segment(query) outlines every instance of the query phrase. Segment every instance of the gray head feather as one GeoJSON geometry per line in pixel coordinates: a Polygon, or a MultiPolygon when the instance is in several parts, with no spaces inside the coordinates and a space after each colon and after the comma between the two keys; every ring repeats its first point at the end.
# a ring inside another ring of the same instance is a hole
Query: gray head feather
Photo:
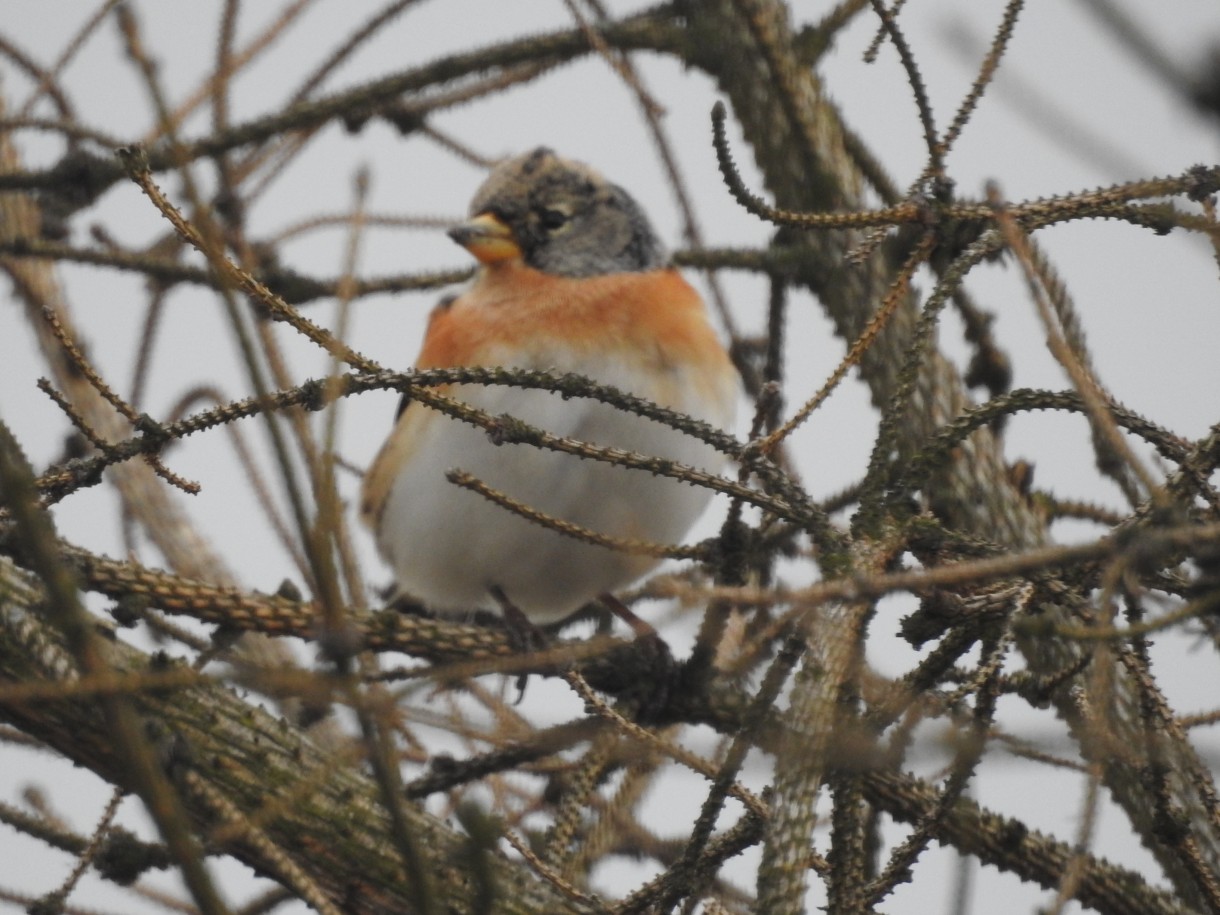
{"type": "Polygon", "coordinates": [[[657,269],[666,265],[665,252],[642,209],[623,189],[611,183],[586,165],[564,159],[542,146],[529,153],[505,161],[496,166],[475,195],[470,208],[471,216],[489,212],[505,222],[512,230],[527,264],[546,273],[575,277],[657,269]]]}

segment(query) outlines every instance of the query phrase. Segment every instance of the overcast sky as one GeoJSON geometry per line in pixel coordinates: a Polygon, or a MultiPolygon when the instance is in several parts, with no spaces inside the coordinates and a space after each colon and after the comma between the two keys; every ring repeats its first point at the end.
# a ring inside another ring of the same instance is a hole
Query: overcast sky
{"type": "MultiPolygon", "coordinates": [[[[1030,3],[1017,28],[1007,63],[947,163],[961,195],[976,196],[993,180],[1010,199],[1061,194],[1220,161],[1220,124],[1195,112],[1164,78],[1117,46],[1082,0],[1030,3]]],[[[1120,401],[1191,439],[1220,420],[1220,312],[1216,263],[1203,240],[1178,231],[1162,238],[1125,224],[1081,221],[1040,235],[1078,305],[1100,377],[1120,401]]],[[[680,220],[663,172],[640,124],[634,99],[604,62],[592,56],[498,99],[441,113],[431,123],[485,155],[512,154],[543,143],[597,167],[644,202],[668,245],[681,246],[680,220]]],[[[371,211],[458,219],[483,173],[424,138],[403,139],[381,122],[353,135],[332,125],[250,211],[251,234],[270,236],[311,215],[349,210],[356,169],[371,170],[371,211]]],[[[338,90],[457,50],[571,24],[560,0],[432,0],[405,14],[332,76],[322,91],[338,90]]],[[[709,246],[764,245],[771,228],[737,208],[721,184],[710,142],[709,111],[717,96],[709,79],[664,60],[641,54],[634,60],[661,105],[709,246]]],[[[924,165],[920,129],[902,72],[888,46],[872,66],[860,60],[876,27],[867,15],[843,34],[822,69],[831,94],[901,187],[924,165]]],[[[237,469],[220,435],[174,448],[171,467],[205,486],[190,508],[245,584],[269,591],[292,570],[263,531],[233,502],[237,469]]],[[[939,127],[948,123],[1004,6],[995,0],[911,0],[901,20],[925,76],[939,127]]],[[[244,395],[244,376],[213,298],[181,287],[172,294],[146,408],[156,417],[198,381],[219,380],[228,396],[244,395]]],[[[376,5],[322,0],[234,84],[234,122],[276,111],[299,82],[376,5]]],[[[110,24],[87,44],[62,81],[82,121],[127,141],[141,138],[152,126],[145,93],[110,24]]],[[[95,362],[123,391],[128,387],[144,302],[138,281],[88,267],[60,273],[95,362]]],[[[861,384],[845,384],[793,440],[799,467],[814,497],[828,496],[859,477],[876,423],[861,384]]],[[[5,287],[0,306],[0,416],[14,428],[37,467],[59,457],[67,425],[48,423],[31,337],[5,287]]],[[[1092,467],[1083,420],[1055,417],[1018,417],[1009,426],[1006,454],[1034,462],[1039,487],[1119,507],[1120,496],[1092,467]]],[[[996,317],[996,335],[1015,365],[1014,386],[1066,388],[1016,269],[995,264],[973,273],[968,286],[996,317]]],[[[174,99],[185,99],[212,65],[220,3],[138,3],[147,44],[174,99]]],[[[1072,840],[1079,807],[1080,779],[992,761],[979,782],[980,799],[1072,840]]],[[[1158,5],[1118,2],[1171,65],[1190,75],[1220,41],[1220,7],[1212,0],[1170,0],[1158,5]]],[[[408,367],[436,292],[362,300],[355,312],[351,344],[386,366],[408,367]]],[[[41,755],[0,747],[0,801],[17,803],[23,784],[40,781],[77,829],[90,830],[106,799],[86,777],[41,755]]],[[[1,33],[47,66],[99,4],[72,0],[6,0],[1,33]]],[[[368,277],[469,265],[469,257],[437,230],[370,229],[359,268],[368,277]]],[[[789,410],[819,387],[845,350],[812,300],[797,295],[790,335],[789,410]]],[[[1157,642],[1160,675],[1180,711],[1214,706],[1217,678],[1182,637],[1157,642]]],[[[0,889],[42,894],[58,884],[72,864],[0,825],[0,862],[27,861],[19,870],[0,863],[0,889]]],[[[79,225],[102,222],[126,245],[147,242],[167,229],[134,187],[116,186],[79,225]]],[[[118,551],[111,497],[101,489],[70,499],[56,513],[62,534],[92,550],[118,551]]],[[[351,399],[342,417],[343,453],[358,467],[368,463],[388,428],[396,396],[387,393],[351,399]]],[[[333,277],[341,271],[345,229],[305,235],[282,246],[284,261],[310,274],[333,277]]],[[[1030,912],[1048,896],[990,872],[979,875],[980,911],[1030,912]]],[[[724,275],[736,322],[757,332],[765,326],[766,286],[748,275],[724,275]]],[[[1149,856],[1127,839],[1119,813],[1106,809],[1096,848],[1132,867],[1152,869],[1149,856]]],[[[896,639],[877,635],[869,659],[885,673],[903,671],[917,655],[896,639]]],[[[0,87],[11,113],[30,95],[30,78],[0,56],[0,87]]],[[[18,144],[30,165],[50,165],[62,148],[55,139],[23,131],[18,144]]],[[[652,806],[659,824],[696,810],[701,794],[678,790],[652,806]]],[[[578,710],[535,686],[524,707],[528,714],[557,718],[578,710]]],[[[262,29],[281,4],[249,4],[239,25],[238,46],[262,29]]],[[[302,379],[327,371],[319,352],[290,341],[293,374],[302,379]]],[[[892,912],[928,899],[939,886],[921,870],[914,885],[892,898],[892,912]]],[[[1017,720],[1035,739],[1058,740],[1063,731],[1049,716],[1017,720]]],[[[969,353],[951,316],[940,334],[946,350],[963,363],[969,353]]],[[[127,906],[103,883],[77,899],[96,908],[127,906]]],[[[249,894],[242,868],[225,869],[225,892],[235,905],[249,894]]],[[[733,130],[738,161],[752,187],[762,189],[747,149],[733,130]]],[[[831,4],[795,1],[794,18],[815,22],[831,4]]],[[[388,581],[365,538],[360,549],[372,582],[388,581]]],[[[1200,733],[1199,742],[1213,768],[1220,756],[1215,737],[1200,733]]],[[[691,621],[674,619],[665,635],[681,645],[691,621]]],[[[204,109],[186,124],[188,137],[209,130],[204,109]]],[[[919,868],[949,868],[952,856],[933,852],[919,868]]],[[[901,608],[883,608],[878,629],[892,631],[901,608]]],[[[1092,527],[1063,526],[1062,538],[1095,537],[1092,527]]],[[[331,307],[313,305],[309,316],[329,323],[331,307]]],[[[641,880],[637,871],[603,878],[641,880]]],[[[643,4],[610,3],[615,11],[643,4]]],[[[760,765],[746,777],[766,778],[760,765]]]]}

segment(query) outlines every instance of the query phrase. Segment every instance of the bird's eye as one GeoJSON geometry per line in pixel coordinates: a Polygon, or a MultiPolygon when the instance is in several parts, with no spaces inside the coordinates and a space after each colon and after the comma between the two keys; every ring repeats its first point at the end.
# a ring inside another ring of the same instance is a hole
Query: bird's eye
{"type": "Polygon", "coordinates": [[[550,232],[556,231],[567,223],[570,217],[568,213],[558,209],[550,208],[542,208],[539,212],[539,222],[541,226],[545,231],[550,232]]]}

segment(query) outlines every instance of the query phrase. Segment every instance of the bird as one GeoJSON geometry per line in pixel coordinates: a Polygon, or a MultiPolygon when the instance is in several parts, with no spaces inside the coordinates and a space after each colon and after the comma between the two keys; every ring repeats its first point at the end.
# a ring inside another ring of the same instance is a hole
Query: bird
{"type": "MultiPolygon", "coordinates": [[[[588,166],[541,147],[496,164],[472,199],[468,219],[447,232],[479,262],[469,288],[439,303],[431,313],[415,368],[493,367],[579,374],[726,430],[733,426],[740,381],[699,294],[671,265],[641,206],[625,191],[588,166]]],[[[648,472],[513,442],[498,444],[486,430],[459,421],[406,395],[391,433],[364,477],[360,511],[393,575],[398,594],[438,616],[472,618],[480,611],[503,618],[518,611],[532,627],[560,623],[594,600],[630,585],[655,568],[661,560],[575,539],[531,521],[447,479],[449,470],[463,470],[502,493],[544,514],[611,537],[676,543],[703,512],[710,497],[708,489],[648,472]]],[[[442,393],[498,417],[506,414],[554,435],[668,459],[716,472],[725,457],[699,439],[592,398],[519,387],[465,383],[439,388],[442,393]]]]}

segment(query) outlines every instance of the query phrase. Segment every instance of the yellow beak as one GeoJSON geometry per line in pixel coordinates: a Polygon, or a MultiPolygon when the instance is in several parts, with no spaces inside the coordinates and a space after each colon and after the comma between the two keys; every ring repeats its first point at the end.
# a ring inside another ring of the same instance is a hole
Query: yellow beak
{"type": "Polygon", "coordinates": [[[492,264],[522,257],[522,251],[509,226],[497,217],[489,213],[481,213],[471,219],[448,230],[449,237],[469,251],[483,264],[492,264]]]}

